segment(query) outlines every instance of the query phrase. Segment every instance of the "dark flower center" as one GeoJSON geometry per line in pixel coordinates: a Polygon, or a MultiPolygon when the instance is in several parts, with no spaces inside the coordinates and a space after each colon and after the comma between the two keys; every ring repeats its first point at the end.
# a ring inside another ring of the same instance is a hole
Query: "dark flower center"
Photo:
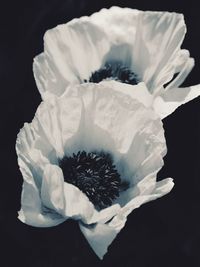
{"type": "Polygon", "coordinates": [[[92,152],[88,153],[84,151],[80,151],[77,153],[70,157],[65,156],[60,162],[59,164],[63,172],[64,178],[65,181],[74,185],[78,187],[81,191],[85,193],[91,202],[99,209],[105,208],[111,205],[113,201],[119,196],[120,191],[125,191],[128,187],[128,182],[121,182],[120,176],[114,164],[110,154],[102,152],[92,152]]]}
{"type": "MultiPolygon", "coordinates": [[[[127,67],[120,63],[116,63],[110,64],[112,63],[106,63],[105,66],[96,71],[92,73],[91,77],[89,78],[89,82],[98,83],[102,81],[103,80],[109,79],[118,81],[124,83],[135,85],[138,84],[139,81],[137,75],[127,67]]],[[[87,81],[88,80],[84,81],[87,82],[87,81]]]]}

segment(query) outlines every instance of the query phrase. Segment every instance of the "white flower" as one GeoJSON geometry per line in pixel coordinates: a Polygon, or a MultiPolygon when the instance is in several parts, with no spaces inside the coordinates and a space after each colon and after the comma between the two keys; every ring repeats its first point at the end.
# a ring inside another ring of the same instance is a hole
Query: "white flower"
{"type": "Polygon", "coordinates": [[[120,65],[120,68],[127,68],[133,77],[135,74],[137,79],[145,83],[149,91],[154,97],[152,104],[158,114],[163,118],[170,114],[179,106],[200,95],[200,85],[183,88],[178,88],[194,66],[194,60],[190,56],[189,51],[180,48],[186,32],[186,27],[183,15],[178,13],[143,11],[127,8],[113,7],[109,9],[103,9],[89,17],[83,17],[79,19],[74,19],[66,24],[60,25],[46,32],[44,38],[44,52],[37,56],[34,61],[33,68],[37,86],[44,100],[50,94],[61,95],[69,84],[78,84],[86,81],[95,81],[91,75],[103,68],[110,66],[115,69],[114,73],[116,74],[116,65],[120,65]],[[172,79],[176,73],[176,78],[172,79]]]}
{"type": "Polygon", "coordinates": [[[156,182],[157,173],[163,165],[163,157],[166,152],[166,144],[161,120],[153,110],[145,107],[140,101],[143,97],[145,105],[149,94],[143,82],[135,86],[131,98],[104,84],[89,83],[81,85],[69,86],[61,97],[53,96],[40,104],[32,122],[24,125],[17,137],[16,148],[19,164],[24,180],[21,201],[21,208],[18,219],[27,224],[38,227],[47,227],[54,226],[63,222],[70,217],[78,221],[82,232],[97,255],[102,259],[108,247],[125,224],[128,215],[135,209],[146,202],[153,200],[166,194],[173,188],[173,180],[169,178],[156,182]],[[105,173],[103,174],[102,181],[107,182],[106,191],[99,192],[99,187],[94,182],[98,182],[100,171],[89,175],[96,167],[92,165],[77,166],[71,168],[73,160],[76,164],[80,154],[86,157],[98,157],[110,155],[116,167],[109,163],[105,173]],[[87,192],[88,188],[95,191],[95,196],[87,192]],[[108,204],[105,208],[101,208],[102,201],[108,204]],[[108,197],[112,198],[111,205],[108,197]],[[112,194],[105,196],[108,192],[112,194]]]}

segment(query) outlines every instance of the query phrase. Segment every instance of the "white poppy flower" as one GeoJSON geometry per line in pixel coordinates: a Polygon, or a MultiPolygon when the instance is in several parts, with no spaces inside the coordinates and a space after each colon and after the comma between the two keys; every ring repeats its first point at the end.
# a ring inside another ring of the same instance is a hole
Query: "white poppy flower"
{"type": "Polygon", "coordinates": [[[128,215],[135,209],[146,202],[153,200],[166,194],[173,188],[173,180],[169,178],[156,182],[157,173],[163,165],[163,157],[167,151],[162,123],[158,115],[152,109],[144,107],[149,95],[144,83],[133,86],[132,98],[126,95],[104,84],[87,83],[89,84],[69,86],[61,97],[53,96],[40,104],[32,122],[24,125],[17,137],[16,148],[20,169],[24,179],[19,217],[22,222],[37,227],[48,227],[57,225],[70,218],[78,221],[82,232],[97,255],[102,259],[108,247],[125,224],[128,215]],[[144,105],[139,101],[144,97],[144,105]]]}
{"type": "Polygon", "coordinates": [[[143,11],[127,8],[113,7],[109,9],[104,9],[90,16],[72,20],[66,24],[60,25],[46,32],[44,38],[44,52],[39,55],[35,58],[33,68],[36,82],[43,99],[47,97],[51,94],[61,95],[69,84],[75,84],[84,83],[84,81],[98,82],[104,79],[113,79],[127,83],[134,84],[140,81],[145,82],[150,93],[155,97],[152,105],[162,119],[171,113],[179,106],[200,95],[200,85],[184,88],[178,88],[194,66],[194,60],[190,56],[189,51],[180,48],[186,32],[186,27],[183,15],[179,13],[143,11]],[[174,74],[178,75],[173,80],[174,74]]]}

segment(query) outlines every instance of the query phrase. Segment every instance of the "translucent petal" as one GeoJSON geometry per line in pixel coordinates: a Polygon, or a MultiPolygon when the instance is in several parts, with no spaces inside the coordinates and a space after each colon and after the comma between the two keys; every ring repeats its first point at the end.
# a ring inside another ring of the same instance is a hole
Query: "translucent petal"
{"type": "Polygon", "coordinates": [[[67,220],[55,212],[43,209],[38,189],[32,184],[28,183],[25,180],[23,184],[23,189],[21,199],[21,210],[19,211],[19,215],[18,217],[22,222],[32,226],[41,227],[48,227],[55,226],[67,220]]]}
{"type": "Polygon", "coordinates": [[[200,85],[194,85],[196,86],[192,86],[184,88],[175,88],[167,90],[162,96],[158,96],[155,100],[153,106],[157,114],[159,114],[160,118],[163,119],[175,111],[181,105],[186,103],[199,96],[200,94],[200,85]]]}
{"type": "Polygon", "coordinates": [[[90,77],[92,72],[100,68],[102,64],[103,57],[108,52],[110,47],[108,38],[102,30],[97,26],[89,22],[87,18],[80,20],[75,20],[67,24],[60,25],[46,32],[44,39],[44,53],[43,53],[35,58],[33,68],[36,81],[40,93],[44,96],[46,91],[52,92],[57,95],[61,95],[69,84],[76,84],[82,82],[90,77]]]}
{"type": "Polygon", "coordinates": [[[153,189],[150,183],[150,189],[152,190],[149,190],[149,179],[150,178],[146,179],[141,183],[143,183],[142,188],[144,189],[140,191],[140,193],[127,203],[113,219],[109,224],[109,225],[113,227],[119,227],[120,231],[121,230],[121,226],[123,227],[126,220],[126,218],[134,209],[138,208],[143,204],[147,202],[151,201],[163,196],[171,191],[174,185],[173,181],[171,178],[167,178],[159,182],[157,182],[153,189]]]}
{"type": "Polygon", "coordinates": [[[81,220],[85,223],[90,223],[90,221],[95,211],[93,204],[92,204],[84,193],[77,187],[71,184],[65,182],[64,184],[65,204],[65,208],[64,215],[68,217],[73,218],[77,220],[81,220]]]}

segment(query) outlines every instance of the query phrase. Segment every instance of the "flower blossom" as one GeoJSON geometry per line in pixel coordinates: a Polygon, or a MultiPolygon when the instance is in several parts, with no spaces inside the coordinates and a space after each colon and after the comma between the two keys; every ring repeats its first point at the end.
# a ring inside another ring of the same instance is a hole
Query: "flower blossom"
{"type": "Polygon", "coordinates": [[[167,178],[160,181],[156,181],[157,172],[163,167],[163,158],[166,153],[166,144],[161,120],[154,110],[148,107],[148,101],[149,93],[144,83],[133,85],[134,89],[131,98],[113,87],[117,82],[110,83],[99,83],[101,84],[89,83],[69,86],[61,96],[53,96],[40,104],[31,123],[25,123],[18,135],[16,145],[19,166],[24,179],[21,200],[21,209],[19,213],[19,219],[26,224],[38,227],[49,227],[57,225],[70,218],[78,221],[81,231],[96,254],[102,259],[112,241],[124,226],[128,215],[135,209],[147,202],[167,194],[173,188],[173,182],[171,178],[167,178]]]}
{"type": "Polygon", "coordinates": [[[44,37],[44,52],[37,56],[34,61],[33,69],[37,85],[43,99],[47,98],[50,94],[61,95],[69,84],[80,84],[88,81],[97,83],[102,80],[108,80],[112,79],[121,82],[132,84],[136,84],[140,82],[144,82],[153,97],[152,106],[160,116],[162,118],[166,117],[182,104],[187,102],[200,95],[200,85],[183,88],[179,88],[193,67],[194,61],[188,50],[180,48],[186,32],[186,27],[183,15],[178,13],[143,11],[127,8],[113,7],[109,9],[104,9],[88,17],[86,16],[76,19],[47,31],[44,37]]]}

